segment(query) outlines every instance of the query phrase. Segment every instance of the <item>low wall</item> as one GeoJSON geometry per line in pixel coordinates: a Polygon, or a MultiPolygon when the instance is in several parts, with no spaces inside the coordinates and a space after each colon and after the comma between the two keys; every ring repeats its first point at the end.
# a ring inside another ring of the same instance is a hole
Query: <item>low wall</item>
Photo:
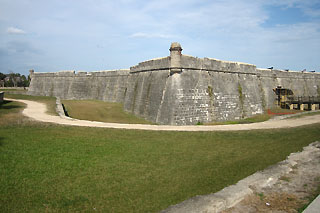
{"type": "Polygon", "coordinates": [[[266,109],[275,106],[276,93],[272,90],[278,86],[290,89],[298,96],[320,96],[320,73],[313,73],[275,70],[259,69],[254,65],[244,63],[223,61],[209,58],[198,58],[181,54],[182,48],[177,44],[171,48],[171,56],[142,62],[128,70],[120,70],[93,72],[83,72],[65,71],[54,73],[31,73],[31,81],[28,94],[35,95],[55,96],[64,99],[96,99],[111,102],[120,102],[124,104],[125,111],[129,112],[152,122],[160,124],[183,125],[221,121],[234,120],[249,117],[261,113],[266,109]]]}
{"type": "Polygon", "coordinates": [[[4,92],[0,92],[0,102],[1,104],[4,100],[4,92]]]}

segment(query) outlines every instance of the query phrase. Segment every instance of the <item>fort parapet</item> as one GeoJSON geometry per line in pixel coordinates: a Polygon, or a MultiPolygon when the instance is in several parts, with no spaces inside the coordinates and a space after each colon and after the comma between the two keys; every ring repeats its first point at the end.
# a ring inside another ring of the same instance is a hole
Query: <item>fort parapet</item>
{"type": "Polygon", "coordinates": [[[134,66],[127,70],[116,70],[93,72],[85,72],[65,71],[53,73],[37,73],[31,72],[31,82],[28,94],[35,95],[55,96],[64,99],[94,99],[112,102],[122,102],[125,110],[138,116],[159,124],[182,125],[188,125],[207,122],[232,120],[249,117],[263,112],[264,110],[275,106],[276,93],[272,90],[278,86],[291,89],[296,96],[320,96],[320,73],[315,73],[260,69],[253,65],[244,63],[223,61],[209,58],[198,58],[191,56],[183,55],[181,45],[177,43],[173,43],[170,48],[170,56],[146,61],[134,66]]]}

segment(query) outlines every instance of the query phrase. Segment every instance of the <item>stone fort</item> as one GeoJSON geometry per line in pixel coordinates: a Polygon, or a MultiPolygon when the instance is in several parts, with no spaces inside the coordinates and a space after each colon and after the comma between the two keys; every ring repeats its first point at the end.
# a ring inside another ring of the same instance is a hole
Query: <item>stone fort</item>
{"type": "Polygon", "coordinates": [[[277,96],[273,90],[279,86],[291,89],[296,96],[320,96],[320,73],[303,72],[265,69],[260,69],[251,64],[225,61],[209,58],[199,58],[182,54],[182,49],[179,43],[173,42],[170,48],[170,56],[146,61],[125,70],[114,70],[91,72],[62,71],[54,73],[37,73],[30,71],[31,82],[28,93],[32,95],[54,96],[63,99],[75,99],[79,100],[94,99],[109,102],[118,102],[123,103],[124,110],[157,124],[180,125],[189,125],[218,121],[235,120],[252,116],[261,113],[266,109],[275,107],[275,100],[277,96]]]}

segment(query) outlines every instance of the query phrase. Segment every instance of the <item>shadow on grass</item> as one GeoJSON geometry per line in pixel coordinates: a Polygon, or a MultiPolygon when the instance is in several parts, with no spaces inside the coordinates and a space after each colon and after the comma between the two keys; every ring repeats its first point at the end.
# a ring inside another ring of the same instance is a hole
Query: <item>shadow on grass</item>
{"type": "Polygon", "coordinates": [[[0,147],[3,146],[3,139],[5,138],[1,137],[0,138],[0,147]]]}
{"type": "Polygon", "coordinates": [[[13,102],[11,101],[4,100],[0,105],[0,109],[6,109],[6,110],[18,108],[22,108],[22,106],[18,105],[14,105],[10,104],[13,102]]]}
{"type": "Polygon", "coordinates": [[[6,104],[11,103],[13,101],[3,100],[4,101],[0,103],[0,106],[6,104]]]}

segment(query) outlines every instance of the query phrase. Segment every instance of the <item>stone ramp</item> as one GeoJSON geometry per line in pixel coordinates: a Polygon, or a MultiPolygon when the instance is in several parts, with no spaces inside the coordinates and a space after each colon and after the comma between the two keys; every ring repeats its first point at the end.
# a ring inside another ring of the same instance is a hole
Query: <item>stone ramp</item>
{"type": "MultiPolygon", "coordinates": [[[[229,186],[213,194],[197,196],[189,199],[179,204],[171,206],[167,209],[160,212],[162,213],[215,213],[223,211],[236,205],[246,197],[254,193],[263,189],[272,187],[284,176],[288,174],[299,165],[305,166],[310,164],[311,160],[315,163],[309,168],[319,171],[320,167],[319,161],[320,157],[320,142],[315,142],[304,148],[302,152],[295,153],[291,153],[286,160],[280,162],[262,171],[259,171],[252,175],[240,181],[234,185],[229,186]]],[[[313,209],[317,209],[317,213],[319,212],[320,202],[319,196],[306,212],[313,212],[313,209]]]]}
{"type": "Polygon", "coordinates": [[[303,213],[319,213],[320,211],[320,195],[303,211],[303,213]]]}

